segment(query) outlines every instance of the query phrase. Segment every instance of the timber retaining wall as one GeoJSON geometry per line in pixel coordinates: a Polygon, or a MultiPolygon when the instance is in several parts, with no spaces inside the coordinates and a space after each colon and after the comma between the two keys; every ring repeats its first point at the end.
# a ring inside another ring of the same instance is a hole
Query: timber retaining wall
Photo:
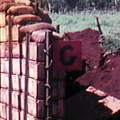
{"type": "MultiPolygon", "coordinates": [[[[44,120],[46,116],[44,115],[46,114],[45,107],[45,85],[44,87],[45,81],[45,75],[44,48],[44,43],[42,43],[30,42],[29,47],[29,71],[28,94],[27,99],[28,97],[27,108],[27,120],[36,120],[34,119],[44,120]]],[[[19,42],[19,25],[13,25],[12,28],[12,94],[12,120],[23,120],[24,106],[25,82],[25,68],[26,48],[26,41],[19,42]]],[[[0,60],[1,64],[0,77],[0,117],[1,120],[8,120],[8,114],[9,96],[8,92],[9,84],[9,48],[8,39],[9,41],[8,34],[8,25],[6,25],[5,20],[5,12],[0,12],[0,17],[2,17],[2,19],[0,19],[0,60]]],[[[65,87],[65,83],[64,79],[65,75],[65,71],[52,71],[51,93],[51,97],[50,101],[51,105],[51,116],[53,120],[60,119],[64,119],[64,111],[65,113],[64,107],[65,87]]]]}

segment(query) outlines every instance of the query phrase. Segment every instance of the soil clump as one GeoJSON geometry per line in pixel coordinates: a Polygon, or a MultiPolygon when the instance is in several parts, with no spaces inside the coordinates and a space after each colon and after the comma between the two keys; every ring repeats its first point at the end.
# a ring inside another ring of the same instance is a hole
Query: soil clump
{"type": "MultiPolygon", "coordinates": [[[[83,66],[84,72],[77,71],[77,76],[75,78],[75,74],[72,75],[72,73],[76,73],[75,71],[68,71],[66,79],[66,89],[68,88],[67,92],[66,90],[66,95],[68,95],[67,99],[66,100],[66,119],[73,120],[73,119],[78,120],[82,119],[83,120],[112,120],[114,115],[113,114],[111,118],[112,111],[103,105],[97,102],[99,98],[100,100],[100,96],[95,95],[92,93],[86,92],[85,90],[88,86],[92,86],[99,90],[103,91],[109,95],[113,96],[119,99],[120,99],[120,72],[119,74],[120,68],[120,55],[111,54],[107,56],[102,66],[99,66],[101,51],[99,40],[99,36],[100,36],[99,32],[90,28],[87,28],[87,29],[73,33],[69,33],[69,32],[64,34],[64,40],[81,40],[82,42],[82,58],[83,62],[85,59],[85,66],[83,66]]],[[[118,114],[115,120],[116,120],[120,119],[119,115],[118,114]]]]}

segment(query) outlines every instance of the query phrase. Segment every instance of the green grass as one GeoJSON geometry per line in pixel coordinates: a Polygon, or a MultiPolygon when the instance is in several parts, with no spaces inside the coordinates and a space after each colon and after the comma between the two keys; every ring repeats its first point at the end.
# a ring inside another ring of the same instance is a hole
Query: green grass
{"type": "MultiPolygon", "coordinates": [[[[120,43],[120,12],[114,11],[100,11],[94,10],[90,11],[89,10],[85,11],[82,11],[82,12],[61,14],[61,15],[55,13],[51,14],[49,14],[53,22],[52,23],[53,26],[57,26],[55,25],[60,24],[60,33],[63,34],[65,32],[70,32],[81,31],[89,27],[93,29],[98,30],[96,18],[96,16],[98,16],[100,25],[104,36],[109,39],[111,39],[111,40],[113,44],[110,45],[112,45],[118,43],[120,43]],[[115,43],[114,41],[115,38],[115,43]]],[[[119,47],[118,45],[117,49],[119,47]]]]}

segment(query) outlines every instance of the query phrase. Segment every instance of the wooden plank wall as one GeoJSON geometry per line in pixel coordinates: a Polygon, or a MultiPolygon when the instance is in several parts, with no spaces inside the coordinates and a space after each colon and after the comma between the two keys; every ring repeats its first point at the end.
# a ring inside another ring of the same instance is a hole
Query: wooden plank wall
{"type": "MultiPolygon", "coordinates": [[[[45,114],[44,107],[45,107],[44,100],[45,94],[44,87],[45,79],[44,81],[45,76],[44,67],[44,51],[43,53],[44,47],[44,43],[40,43],[30,42],[29,49],[30,49],[29,66],[28,92],[27,113],[27,120],[33,120],[37,119],[44,120],[45,116],[43,115],[45,114]]],[[[23,120],[24,108],[24,97],[25,89],[24,91],[25,81],[25,68],[26,48],[26,40],[21,43],[19,41],[19,25],[14,25],[12,28],[12,80],[12,120],[23,120]]],[[[8,101],[9,94],[8,96],[9,80],[9,59],[8,61],[9,54],[8,33],[8,27],[5,23],[5,13],[1,11],[0,15],[2,19],[0,19],[0,55],[1,67],[0,72],[1,76],[0,85],[0,119],[6,120],[9,116],[8,115],[8,105],[9,105],[8,101]]],[[[52,82],[51,81],[52,97],[51,99],[52,103],[51,116],[53,119],[63,119],[65,114],[64,107],[65,87],[64,76],[65,78],[65,71],[53,71],[52,82]]]]}

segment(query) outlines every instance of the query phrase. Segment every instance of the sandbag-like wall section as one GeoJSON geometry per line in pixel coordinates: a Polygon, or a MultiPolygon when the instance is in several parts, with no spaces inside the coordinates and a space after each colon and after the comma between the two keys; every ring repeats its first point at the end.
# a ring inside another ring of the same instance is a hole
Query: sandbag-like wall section
{"type": "MultiPolygon", "coordinates": [[[[42,38],[42,43],[40,39],[40,41],[30,41],[29,46],[29,77],[28,82],[27,111],[27,120],[38,120],[36,119],[42,120],[46,119],[45,102],[45,78],[44,47],[44,38],[42,38]]],[[[24,104],[25,84],[25,70],[26,48],[26,40],[24,35],[25,33],[20,34],[20,29],[27,25],[15,24],[13,22],[12,29],[12,94],[11,92],[12,98],[12,120],[23,120],[24,112],[24,104]]],[[[9,114],[8,115],[9,109],[8,111],[9,101],[9,93],[8,95],[9,89],[9,44],[8,39],[9,41],[8,29],[8,25],[6,22],[7,11],[1,11],[0,14],[0,26],[0,64],[1,62],[0,68],[1,66],[0,73],[0,119],[3,120],[8,120],[9,114]]],[[[51,88],[50,111],[52,119],[56,120],[57,119],[64,119],[65,112],[64,108],[65,86],[64,78],[65,76],[65,72],[63,71],[52,71],[52,75],[51,88]]],[[[56,33],[54,39],[58,39],[59,34],[56,38],[56,33]]],[[[31,32],[31,34],[36,31],[34,30],[29,32],[31,32]]],[[[48,31],[50,27],[46,28],[48,31]]],[[[40,35],[40,30],[39,33],[40,35]]]]}

